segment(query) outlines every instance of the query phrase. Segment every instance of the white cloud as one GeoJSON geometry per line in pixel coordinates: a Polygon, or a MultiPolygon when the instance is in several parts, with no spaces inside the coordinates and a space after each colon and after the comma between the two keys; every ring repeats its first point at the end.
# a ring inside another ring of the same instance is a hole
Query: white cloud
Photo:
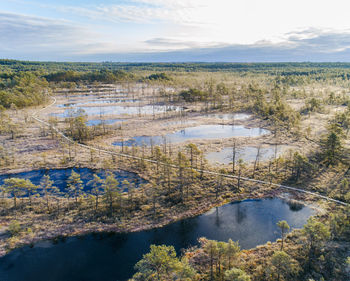
{"type": "MultiPolygon", "coordinates": [[[[263,1],[259,0],[133,0],[114,4],[102,4],[91,6],[64,6],[57,9],[78,14],[99,21],[107,21],[115,23],[128,23],[149,24],[151,29],[162,29],[164,33],[171,33],[182,39],[191,38],[191,41],[204,42],[224,42],[230,44],[250,44],[262,40],[269,40],[275,42],[283,42],[286,38],[285,34],[290,31],[311,28],[344,30],[350,28],[350,21],[348,15],[348,11],[350,7],[350,2],[346,0],[335,0],[331,2],[324,0],[296,0],[292,1],[270,0],[263,1]]],[[[157,37],[164,37],[166,34],[158,34],[157,37]]]]}
{"type": "Polygon", "coordinates": [[[0,52],[3,57],[14,55],[19,56],[33,55],[40,56],[68,56],[70,55],[109,52],[118,50],[118,45],[113,42],[104,42],[98,33],[92,31],[87,28],[77,26],[69,21],[61,20],[53,20],[45,18],[20,15],[0,12],[0,52]]]}
{"type": "Polygon", "coordinates": [[[302,52],[312,49],[316,52],[330,53],[347,51],[349,47],[350,21],[347,13],[350,3],[343,0],[334,0],[330,3],[322,0],[296,0],[292,1],[267,0],[132,0],[105,4],[74,6],[74,0],[70,6],[54,6],[50,4],[40,4],[41,9],[48,10],[57,17],[70,18],[72,21],[60,20],[6,13],[0,13],[0,53],[5,54],[35,53],[40,55],[44,53],[79,55],[84,54],[114,54],[119,53],[185,50],[204,48],[231,48],[230,51],[242,51],[241,47],[259,50],[263,48],[282,48],[302,52]]]}

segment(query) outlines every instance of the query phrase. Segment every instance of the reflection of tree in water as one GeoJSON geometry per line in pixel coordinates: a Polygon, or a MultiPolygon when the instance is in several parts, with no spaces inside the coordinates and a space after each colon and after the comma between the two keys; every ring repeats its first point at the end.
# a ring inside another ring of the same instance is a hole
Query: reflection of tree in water
{"type": "Polygon", "coordinates": [[[243,221],[246,217],[247,216],[246,212],[246,208],[242,207],[241,206],[238,202],[236,209],[236,219],[237,223],[239,223],[243,222],[243,221]]]}
{"type": "Polygon", "coordinates": [[[295,211],[293,212],[299,211],[303,209],[304,205],[295,201],[288,201],[287,203],[291,211],[295,211]]]}
{"type": "Polygon", "coordinates": [[[215,226],[220,227],[221,222],[220,220],[220,216],[219,209],[217,206],[215,209],[215,226]]]}
{"type": "Polygon", "coordinates": [[[128,235],[124,234],[108,234],[108,236],[104,238],[106,239],[107,238],[111,248],[114,250],[112,251],[116,251],[123,247],[127,242],[128,240],[128,235]]]}
{"type": "Polygon", "coordinates": [[[198,222],[199,218],[195,217],[196,218],[185,219],[163,227],[161,228],[152,230],[150,240],[150,244],[162,244],[173,245],[178,252],[182,248],[186,248],[195,245],[197,242],[197,231],[199,228],[198,222]]]}
{"type": "Polygon", "coordinates": [[[197,229],[199,228],[198,223],[198,218],[192,218],[192,219],[180,221],[179,224],[179,228],[178,226],[180,244],[183,245],[189,245],[187,246],[193,245],[197,242],[197,238],[195,234],[197,229]]]}

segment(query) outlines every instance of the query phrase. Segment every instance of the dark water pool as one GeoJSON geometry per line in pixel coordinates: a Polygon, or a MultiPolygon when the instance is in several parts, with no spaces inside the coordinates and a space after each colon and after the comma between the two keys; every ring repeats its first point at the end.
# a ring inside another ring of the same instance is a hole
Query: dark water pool
{"type": "Polygon", "coordinates": [[[103,235],[91,235],[70,238],[65,241],[54,244],[50,242],[41,242],[32,248],[24,247],[13,251],[6,256],[0,259],[0,281],[17,281],[21,280],[30,281],[98,281],[102,280],[109,281],[126,280],[134,274],[133,266],[148,251],[151,244],[160,244],[173,245],[179,253],[180,249],[197,244],[198,238],[204,236],[210,239],[226,241],[230,238],[235,241],[239,241],[241,248],[246,249],[251,248],[269,241],[273,241],[281,236],[276,224],[279,220],[286,220],[292,228],[299,228],[303,226],[309,217],[315,213],[312,209],[306,206],[297,209],[280,199],[273,199],[253,200],[231,203],[214,209],[202,215],[174,223],[158,229],[127,234],[103,235]]]}
{"type": "MultiPolygon", "coordinates": [[[[31,180],[33,184],[38,185],[40,184],[40,181],[44,175],[49,175],[54,182],[54,186],[58,187],[63,192],[67,186],[67,180],[71,174],[72,170],[79,173],[83,182],[84,186],[84,190],[88,190],[92,188],[86,185],[89,181],[93,179],[93,174],[97,173],[101,178],[105,178],[105,171],[101,170],[95,170],[87,168],[67,168],[67,169],[33,170],[32,171],[13,174],[0,175],[0,185],[2,184],[4,179],[12,177],[23,178],[31,180]]],[[[137,174],[121,170],[122,171],[115,171],[114,173],[116,178],[120,183],[124,180],[134,183],[136,187],[146,182],[146,181],[139,177],[137,174]]]]}
{"type": "MultiPolygon", "coordinates": [[[[150,145],[152,141],[154,145],[159,145],[163,143],[165,138],[167,142],[174,143],[178,143],[183,142],[188,140],[205,139],[218,139],[232,137],[254,137],[264,135],[269,133],[269,131],[261,128],[247,128],[241,125],[198,125],[200,126],[189,127],[174,133],[166,134],[164,137],[160,136],[141,136],[135,137],[123,143],[124,146],[129,146],[136,145],[134,146],[150,145]]],[[[122,145],[122,142],[114,142],[113,145],[120,146],[122,145]]]]}

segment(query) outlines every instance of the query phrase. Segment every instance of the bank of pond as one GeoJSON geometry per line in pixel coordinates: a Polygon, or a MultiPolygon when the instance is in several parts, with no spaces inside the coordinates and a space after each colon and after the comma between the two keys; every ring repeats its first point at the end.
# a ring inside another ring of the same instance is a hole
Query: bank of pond
{"type": "Polygon", "coordinates": [[[66,238],[55,242],[49,241],[43,241],[32,246],[28,246],[16,249],[0,259],[0,281],[15,281],[19,280],[34,281],[74,281],[78,280],[91,281],[103,280],[107,281],[126,280],[134,274],[134,266],[149,249],[151,244],[162,245],[160,244],[173,245],[179,254],[182,248],[198,245],[198,238],[203,237],[214,240],[225,241],[229,239],[239,242],[241,249],[247,249],[255,247],[268,241],[274,241],[280,237],[280,231],[276,225],[279,220],[286,220],[292,228],[301,228],[306,222],[309,217],[315,214],[314,210],[308,206],[292,204],[279,198],[248,200],[230,203],[213,209],[206,213],[192,218],[184,219],[160,228],[130,233],[117,234],[105,233],[66,238]]]}

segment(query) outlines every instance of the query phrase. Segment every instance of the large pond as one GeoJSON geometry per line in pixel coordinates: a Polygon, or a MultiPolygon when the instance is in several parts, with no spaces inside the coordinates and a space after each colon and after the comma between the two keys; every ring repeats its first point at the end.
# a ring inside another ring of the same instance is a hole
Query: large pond
{"type": "MultiPolygon", "coordinates": [[[[154,105],[132,106],[126,106],[113,105],[109,106],[86,106],[74,107],[75,110],[83,109],[88,116],[92,116],[104,114],[110,114],[121,115],[126,114],[130,115],[141,114],[155,114],[164,113],[170,111],[180,111],[181,107],[177,106],[159,105],[154,105]]],[[[52,113],[51,116],[62,117],[60,118],[70,117],[72,114],[72,107],[67,109],[62,113],[52,113]]]]}
{"type": "Polygon", "coordinates": [[[174,133],[167,134],[164,136],[140,136],[132,138],[124,142],[115,142],[112,144],[119,146],[123,145],[128,146],[136,145],[134,146],[151,145],[152,142],[155,145],[159,145],[163,143],[165,138],[167,142],[174,143],[178,143],[190,140],[203,139],[217,139],[233,137],[254,137],[264,135],[269,133],[269,131],[261,128],[247,128],[241,125],[201,125],[199,126],[189,127],[174,133]]]}
{"type": "MultiPolygon", "coordinates": [[[[215,164],[217,163],[222,164],[226,164],[232,163],[232,159],[233,149],[232,147],[228,147],[221,150],[222,151],[207,153],[206,158],[210,163],[215,164]]],[[[255,161],[258,151],[258,147],[252,146],[246,146],[242,147],[236,149],[236,154],[235,158],[237,162],[240,158],[245,162],[249,163],[255,161]]],[[[276,152],[277,157],[281,155],[289,146],[277,146],[277,152],[275,146],[264,147],[260,148],[259,161],[265,161],[270,159],[274,157],[276,152]]]]}
{"type": "Polygon", "coordinates": [[[151,244],[159,244],[173,245],[178,252],[183,248],[198,244],[198,238],[203,237],[223,241],[230,239],[238,241],[243,249],[251,248],[269,241],[274,241],[281,236],[276,224],[279,220],[286,220],[292,228],[301,228],[306,222],[309,217],[315,213],[312,209],[306,206],[298,208],[291,206],[283,200],[275,198],[276,199],[253,200],[231,203],[214,209],[202,215],[174,223],[161,228],[133,233],[109,235],[89,235],[81,237],[75,237],[53,244],[49,242],[41,242],[30,248],[29,246],[18,249],[0,259],[0,281],[16,281],[20,280],[31,281],[74,281],[78,280],[91,281],[110,281],[125,280],[133,275],[133,266],[148,251],[151,244]]]}
{"type": "MultiPolygon", "coordinates": [[[[68,168],[66,169],[34,170],[27,172],[0,175],[0,185],[3,183],[4,179],[12,177],[30,179],[33,184],[39,185],[41,180],[44,175],[49,175],[51,179],[55,183],[53,185],[57,187],[63,192],[66,188],[68,179],[72,172],[72,170],[80,174],[84,186],[84,190],[88,190],[92,188],[86,184],[93,179],[93,174],[98,174],[101,178],[105,178],[105,171],[101,170],[95,170],[87,168],[68,168]]],[[[119,171],[114,171],[114,174],[119,183],[122,183],[122,181],[126,180],[133,184],[137,187],[141,184],[145,183],[146,181],[138,176],[137,174],[121,170],[119,171]]]]}

